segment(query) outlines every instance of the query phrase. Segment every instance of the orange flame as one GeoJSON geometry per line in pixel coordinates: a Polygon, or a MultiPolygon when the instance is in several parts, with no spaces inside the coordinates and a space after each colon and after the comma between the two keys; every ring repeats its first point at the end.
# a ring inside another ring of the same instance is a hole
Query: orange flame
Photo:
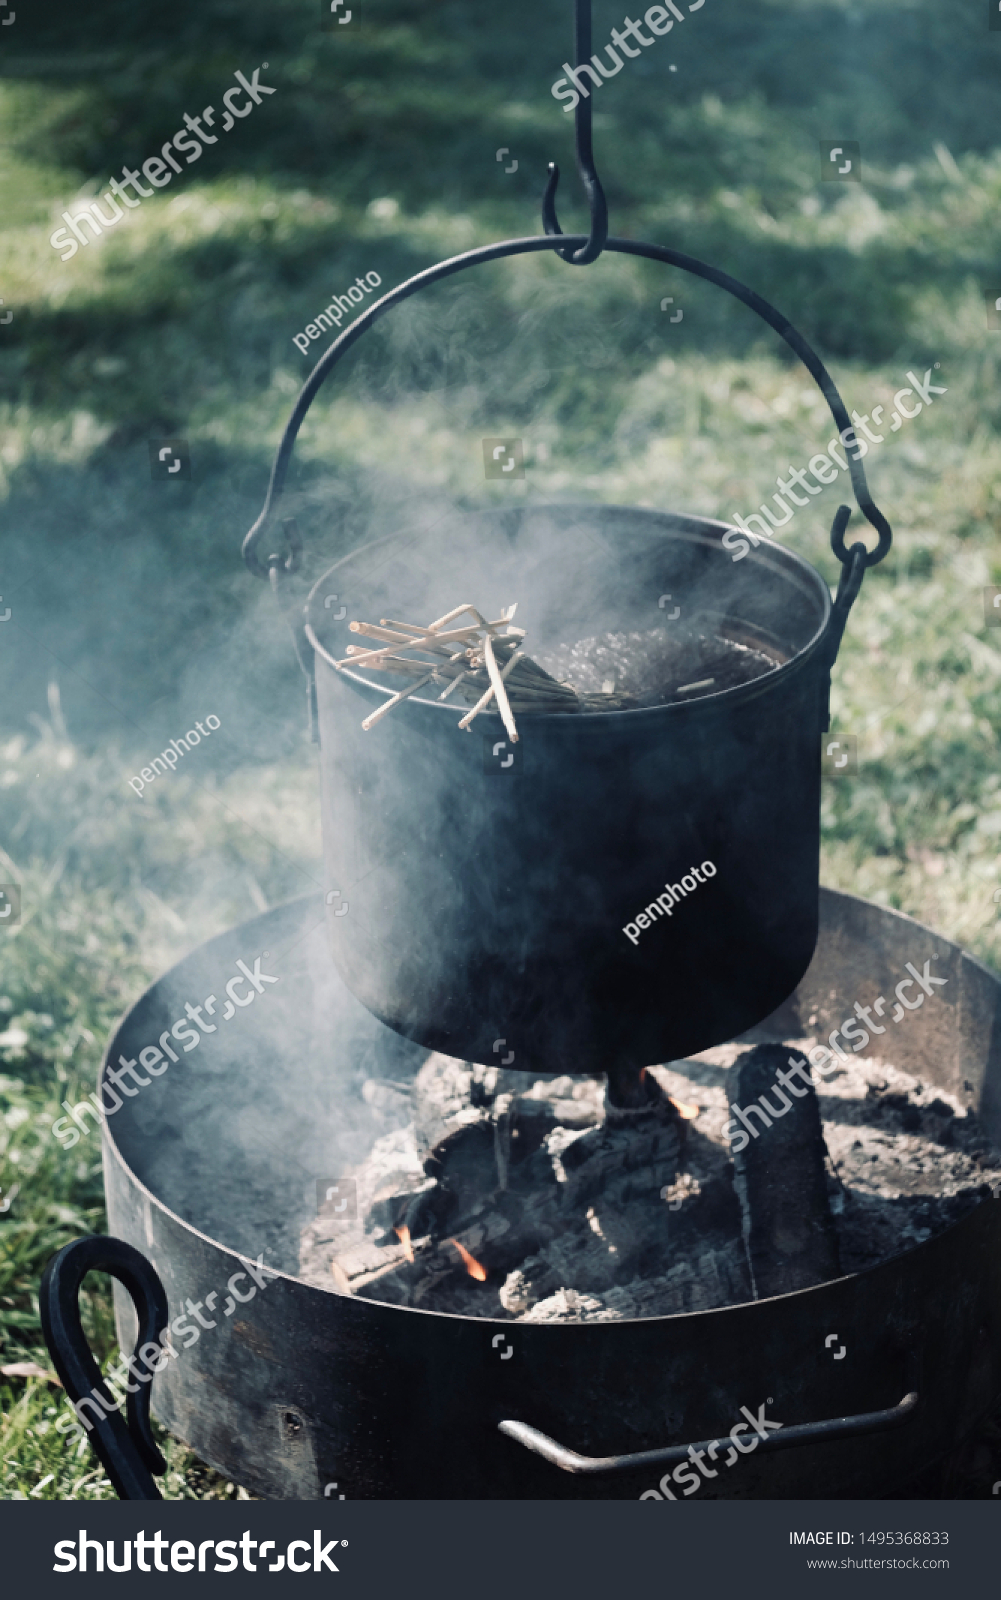
{"type": "Polygon", "coordinates": [[[487,1271],[457,1239],[451,1238],[447,1241],[454,1245],[458,1251],[466,1267],[468,1273],[475,1281],[485,1282],[487,1278],[487,1271]]]}
{"type": "Polygon", "coordinates": [[[394,1230],[401,1242],[406,1257],[409,1262],[414,1262],[415,1258],[411,1242],[411,1238],[409,1229],[405,1224],[394,1228],[394,1230]]]}
{"type": "Polygon", "coordinates": [[[677,1110],[682,1119],[687,1120],[693,1120],[697,1119],[701,1112],[701,1107],[697,1105],[681,1102],[669,1096],[670,1102],[677,1110]]]}

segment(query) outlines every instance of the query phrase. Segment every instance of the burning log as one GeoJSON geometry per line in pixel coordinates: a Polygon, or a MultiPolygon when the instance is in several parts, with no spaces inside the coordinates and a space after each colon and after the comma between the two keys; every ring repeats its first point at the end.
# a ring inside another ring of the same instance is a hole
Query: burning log
{"type": "Polygon", "coordinates": [[[752,1295],[741,1245],[735,1241],[718,1248],[676,1260],[662,1277],[653,1279],[637,1276],[625,1284],[616,1284],[599,1294],[560,1288],[545,1299],[536,1300],[519,1318],[527,1322],[576,1322],[609,1321],[665,1316],[702,1311],[747,1300],[752,1295]]]}
{"type": "MultiPolygon", "coordinates": [[[[527,1087],[524,1073],[431,1055],[404,1094],[394,1089],[395,1113],[414,1120],[376,1138],[367,1157],[351,1174],[357,1184],[358,1214],[349,1221],[322,1213],[302,1231],[301,1271],[309,1281],[330,1291],[440,1312],[552,1322],[667,1316],[735,1304],[864,1268],[910,1247],[958,1219],[986,1193],[985,1174],[1001,1175],[1001,1161],[974,1116],[956,1100],[880,1062],[850,1060],[815,1098],[798,1048],[725,1046],[717,1066],[702,1060],[610,1075],[603,1105],[597,1079],[546,1077],[527,1087]],[[837,1173],[838,1192],[828,1204],[821,1130],[837,1173]]],[[[362,1098],[374,1104],[376,1084],[366,1084],[362,1098]]]]}
{"type": "Polygon", "coordinates": [[[414,1150],[421,1152],[425,1180],[377,1188],[359,1225],[377,1236],[369,1242],[353,1235],[336,1239],[329,1270],[339,1291],[398,1304],[491,1314],[523,1314],[556,1290],[572,1285],[588,1292],[602,1292],[635,1276],[643,1259],[665,1249],[669,1223],[661,1197],[677,1181],[685,1127],[674,1105],[651,1076],[640,1108],[624,1114],[599,1102],[600,1086],[593,1078],[577,1083],[567,1076],[538,1082],[526,1093],[522,1076],[497,1069],[467,1068],[442,1056],[432,1056],[415,1084],[414,1150]]]}
{"type": "Polygon", "coordinates": [[[762,1298],[825,1282],[841,1275],[837,1239],[828,1197],[827,1156],[816,1094],[805,1055],[784,1045],[761,1044],[744,1055],[736,1069],[730,1107],[735,1126],[751,1133],[744,1146],[734,1150],[734,1186],[742,1208],[748,1264],[756,1298],[762,1298]]]}
{"type": "Polygon", "coordinates": [[[344,1294],[363,1294],[407,1260],[414,1261],[413,1250],[401,1242],[395,1245],[378,1245],[365,1241],[336,1255],[330,1266],[337,1289],[344,1294]]]}

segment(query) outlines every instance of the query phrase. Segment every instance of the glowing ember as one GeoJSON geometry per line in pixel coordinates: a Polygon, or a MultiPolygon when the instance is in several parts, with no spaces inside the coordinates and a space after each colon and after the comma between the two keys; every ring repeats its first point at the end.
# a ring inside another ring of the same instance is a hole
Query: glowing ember
{"type": "Polygon", "coordinates": [[[457,1239],[451,1237],[448,1242],[454,1245],[458,1251],[466,1267],[468,1273],[475,1281],[485,1282],[487,1278],[487,1271],[457,1239]]]}
{"type": "Polygon", "coordinates": [[[683,1120],[695,1120],[700,1115],[701,1107],[697,1105],[684,1103],[674,1099],[673,1097],[668,1097],[683,1120]]]}
{"type": "MultiPolygon", "coordinates": [[[[683,1120],[696,1120],[703,1109],[698,1105],[685,1103],[677,1100],[671,1096],[667,1096],[668,1100],[676,1109],[683,1120]]],[[[645,1066],[639,1073],[639,1082],[643,1084],[648,1070],[645,1066]]]]}
{"type": "Polygon", "coordinates": [[[404,1224],[394,1229],[403,1247],[406,1257],[409,1262],[414,1262],[415,1258],[411,1242],[411,1238],[409,1228],[404,1224]]]}

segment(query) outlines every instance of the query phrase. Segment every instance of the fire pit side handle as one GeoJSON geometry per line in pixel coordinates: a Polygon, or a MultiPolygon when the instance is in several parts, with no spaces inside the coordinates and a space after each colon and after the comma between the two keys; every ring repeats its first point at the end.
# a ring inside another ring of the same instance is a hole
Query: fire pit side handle
{"type": "MultiPolygon", "coordinates": [[[[498,1424],[498,1430],[564,1471],[591,1476],[627,1471],[649,1466],[679,1464],[689,1458],[689,1452],[711,1452],[711,1459],[716,1459],[716,1452],[726,1441],[727,1437],[647,1451],[603,1457],[584,1456],[566,1447],[529,1425],[505,1419],[498,1424]]],[[[772,1451],[886,1430],[900,1426],[910,1419],[919,1401],[919,1394],[913,1390],[903,1396],[897,1405],[883,1410],[780,1428],[766,1435],[755,1435],[755,1451],[772,1451]]],[[[743,1444],[744,1452],[749,1453],[749,1444],[743,1444]]]]}
{"type": "Polygon", "coordinates": [[[158,1344],[168,1324],[168,1306],[164,1288],[152,1265],[130,1244],[109,1236],[95,1236],[71,1241],[50,1260],[42,1277],[39,1294],[40,1318],[46,1344],[67,1395],[90,1434],[92,1444],[118,1496],[127,1500],[161,1500],[162,1496],[151,1474],[165,1472],[166,1465],[150,1430],[150,1382],[156,1367],[138,1354],[149,1344],[158,1344]],[[107,1272],[126,1287],[135,1306],[139,1324],[137,1344],[129,1366],[138,1383],[128,1386],[126,1427],[86,1339],[80,1319],[79,1292],[84,1276],[91,1271],[107,1272]],[[84,1420],[84,1405],[91,1415],[84,1420]]]}

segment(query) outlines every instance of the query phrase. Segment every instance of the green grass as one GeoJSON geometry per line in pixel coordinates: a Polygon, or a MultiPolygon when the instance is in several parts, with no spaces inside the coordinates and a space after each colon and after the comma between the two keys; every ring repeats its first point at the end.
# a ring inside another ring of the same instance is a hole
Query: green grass
{"type": "MultiPolygon", "coordinates": [[[[23,885],[23,924],[0,934],[0,1203],[20,1185],[0,1224],[0,1365],[47,1360],[36,1312],[39,1273],[62,1242],[105,1225],[95,1141],[64,1152],[50,1133],[61,1102],[88,1090],[114,1019],[171,960],[219,930],[317,883],[319,844],[313,754],[303,738],[301,677],[268,592],[241,569],[238,543],[260,508],[275,441],[309,365],[291,337],[358,274],[378,270],[386,289],[441,257],[502,236],[535,233],[546,161],[561,160],[563,225],[582,224],[570,125],[548,93],[569,48],[569,4],[513,4],[495,13],[455,3],[365,0],[351,38],[317,33],[298,2],[176,6],[168,49],[158,12],[111,2],[79,9],[57,2],[8,30],[0,76],[0,288],[15,320],[0,329],[0,617],[0,833],[0,879],[23,885]],[[266,60],[279,91],[159,197],[146,201],[103,242],[62,264],[47,239],[69,203],[160,148],[182,116],[218,99],[233,73],[266,60]],[[140,802],[125,781],[167,741],[213,710],[223,729],[140,802]],[[178,434],[192,441],[192,484],[151,484],[146,440],[178,434]],[[520,163],[508,178],[493,157],[503,144],[520,163]]],[[[886,0],[860,11],[846,0],[712,0],[596,96],[595,141],[616,232],[670,244],[725,267],[774,301],[816,345],[850,406],[866,413],[936,361],[948,391],[867,459],[871,487],[895,528],[892,555],[866,578],[835,672],[834,729],[859,737],[859,773],[824,786],[823,880],[915,914],[999,968],[1001,633],[985,628],[980,589],[1001,582],[1001,335],[987,332],[984,293],[1001,294],[1001,154],[994,131],[1000,37],[986,32],[982,5],[886,0]],[[819,138],[860,139],[864,185],[820,181],[819,138]]],[[[749,512],[833,436],[829,416],[805,372],[744,307],[680,272],[609,254],[584,271],[543,256],[488,268],[409,303],[360,344],[313,407],[299,441],[288,496],[309,542],[303,584],[368,532],[437,505],[490,503],[516,488],[482,481],[481,436],[522,435],[532,496],[585,497],[724,516],[749,512]],[[674,326],[658,307],[668,293],[686,315],[674,326]]],[[[56,1432],[61,1392],[43,1379],[0,1378],[2,1496],[110,1498],[87,1447],[56,1432]]],[[[841,490],[834,485],[777,536],[836,579],[826,534],[841,490]]],[[[169,1440],[168,1497],[237,1494],[169,1440]]],[[[115,1355],[107,1284],[92,1279],[84,1298],[85,1324],[102,1363],[115,1355]]],[[[622,8],[595,0],[595,41],[603,42],[622,8]]]]}
{"type": "MultiPolygon", "coordinates": [[[[255,774],[254,791],[245,798],[240,779],[199,788],[186,776],[142,804],[125,785],[118,753],[84,755],[68,742],[55,700],[53,723],[30,739],[18,735],[0,747],[0,857],[3,880],[21,882],[27,907],[20,927],[4,935],[0,990],[0,1205],[18,1188],[9,1212],[0,1217],[0,1367],[30,1361],[50,1372],[38,1316],[38,1282],[47,1260],[72,1237],[105,1230],[100,1151],[92,1132],[69,1151],[50,1132],[64,1099],[73,1105],[93,1087],[104,1042],[120,1011],[156,973],[201,939],[313,884],[316,825],[305,784],[293,769],[255,774]],[[131,800],[119,805],[110,797],[122,787],[131,800]]],[[[54,1426],[67,1409],[60,1389],[42,1379],[0,1378],[0,1498],[115,1498],[79,1428],[65,1435],[54,1426]]],[[[159,1430],[169,1469],[162,1482],[165,1498],[232,1498],[238,1492],[159,1430]]],[[[105,1371],[117,1356],[108,1280],[91,1273],[82,1298],[84,1328],[105,1371]]]]}

